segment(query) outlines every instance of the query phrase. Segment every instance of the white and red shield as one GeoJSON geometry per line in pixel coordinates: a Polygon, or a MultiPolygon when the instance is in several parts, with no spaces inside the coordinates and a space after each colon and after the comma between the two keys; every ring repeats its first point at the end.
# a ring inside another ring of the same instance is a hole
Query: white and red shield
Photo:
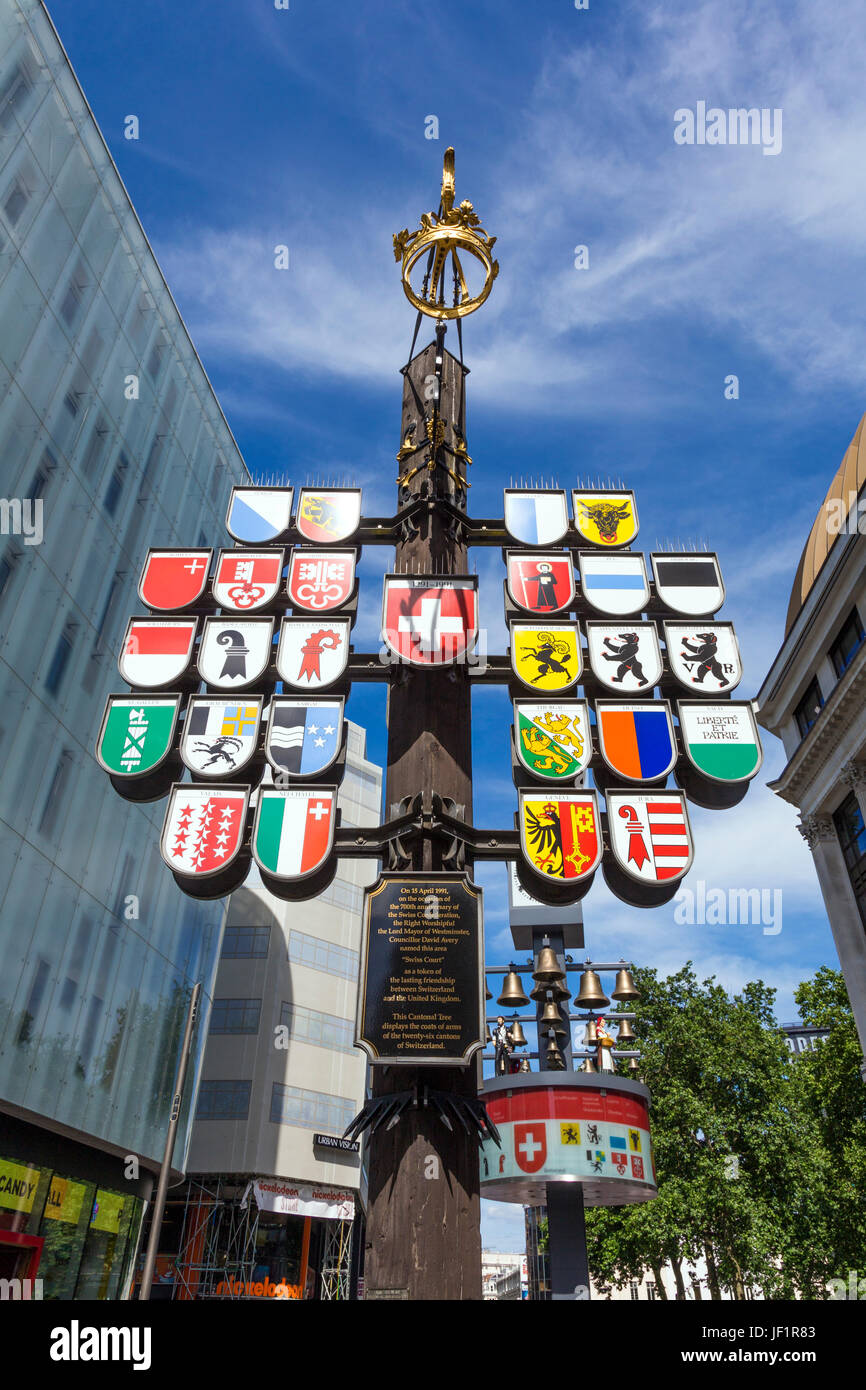
{"type": "Polygon", "coordinates": [[[249,796],[249,787],[174,785],[170,796],[161,843],[161,852],[164,862],[176,873],[192,877],[205,877],[221,871],[235,859],[242,842],[249,796]]]}
{"type": "Polygon", "coordinates": [[[299,532],[304,538],[316,544],[334,544],[346,540],[355,533],[360,523],[361,511],[361,490],[356,488],[344,488],[322,489],[305,487],[300,490],[296,524],[299,532]]]}
{"type": "Polygon", "coordinates": [[[307,618],[285,618],[281,625],[277,657],[278,674],[284,683],[296,689],[313,690],[326,688],[341,677],[346,668],[349,652],[350,618],[313,619],[307,618]]]}
{"type": "Polygon", "coordinates": [[[191,618],[172,621],[134,618],[129,621],[118,664],[121,676],[131,686],[146,689],[158,689],[168,687],[183,676],[190,665],[197,628],[197,619],[191,618]]]}
{"type": "Polygon", "coordinates": [[[224,610],[243,613],[258,609],[272,601],[278,592],[285,553],[280,549],[268,550],[233,550],[220,552],[213,584],[213,592],[216,603],[224,610]]]}
{"type": "Polygon", "coordinates": [[[140,579],[138,592],[142,602],[150,609],[156,611],[175,611],[184,609],[199,599],[204,592],[213,551],[209,549],[191,550],[160,550],[150,549],[140,579]]]}
{"type": "Polygon", "coordinates": [[[525,1173],[537,1173],[544,1165],[547,1155],[546,1126],[543,1120],[525,1122],[515,1122],[513,1129],[515,1159],[518,1165],[525,1173]]]}
{"type": "Polygon", "coordinates": [[[451,665],[460,660],[474,645],[478,631],[478,605],[477,576],[423,578],[401,575],[386,575],[384,585],[382,631],[384,641],[394,655],[411,665],[422,667],[451,665]]]}
{"type": "Polygon", "coordinates": [[[655,792],[608,791],[606,795],[609,835],[615,860],[626,873],[641,883],[664,883],[682,877],[692,865],[693,845],[684,796],[681,792],[662,789],[655,792]]]}
{"type": "Polygon", "coordinates": [[[513,602],[526,611],[540,615],[560,613],[572,606],[575,594],[574,572],[570,555],[563,552],[507,552],[507,580],[508,592],[513,602]]]}
{"type": "Polygon", "coordinates": [[[354,590],[356,553],[352,550],[307,550],[295,549],[292,554],[288,573],[287,592],[293,606],[311,612],[323,612],[337,610],[348,600],[354,590]]]}

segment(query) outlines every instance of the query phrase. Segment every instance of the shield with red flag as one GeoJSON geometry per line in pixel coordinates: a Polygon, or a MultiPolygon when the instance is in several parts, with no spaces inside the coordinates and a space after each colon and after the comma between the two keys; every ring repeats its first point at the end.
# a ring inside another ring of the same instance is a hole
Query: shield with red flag
{"type": "Polygon", "coordinates": [[[507,580],[508,592],[513,602],[526,611],[539,615],[559,613],[572,606],[575,594],[574,574],[571,556],[564,552],[507,552],[507,580]]]}
{"type": "Polygon", "coordinates": [[[652,793],[637,793],[629,791],[608,791],[606,795],[610,839],[615,860],[625,872],[638,881],[654,883],[666,882],[682,877],[692,865],[693,845],[683,792],[662,789],[652,793]]]}
{"type": "Polygon", "coordinates": [[[386,575],[384,587],[382,632],[385,643],[393,654],[410,665],[422,667],[451,665],[460,660],[474,644],[478,634],[478,596],[476,576],[442,577],[425,578],[405,575],[386,575]]]}
{"type": "Polygon", "coordinates": [[[153,611],[173,611],[182,610],[199,599],[204,591],[212,555],[211,549],[189,550],[160,550],[152,549],[148,552],[139,583],[139,595],[143,603],[153,611]]]}
{"type": "Polygon", "coordinates": [[[546,1127],[544,1121],[516,1122],[513,1129],[515,1161],[524,1172],[531,1173],[538,1172],[544,1165],[547,1155],[546,1127]]]}

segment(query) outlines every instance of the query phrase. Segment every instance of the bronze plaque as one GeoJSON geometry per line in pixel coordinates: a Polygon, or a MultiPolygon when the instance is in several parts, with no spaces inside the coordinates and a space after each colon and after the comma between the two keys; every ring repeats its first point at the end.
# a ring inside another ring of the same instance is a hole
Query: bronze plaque
{"type": "Polygon", "coordinates": [[[384,874],[366,893],[356,1044],[364,1049],[373,1063],[465,1066],[483,1043],[482,950],[482,892],[463,874],[405,874],[384,874]]]}

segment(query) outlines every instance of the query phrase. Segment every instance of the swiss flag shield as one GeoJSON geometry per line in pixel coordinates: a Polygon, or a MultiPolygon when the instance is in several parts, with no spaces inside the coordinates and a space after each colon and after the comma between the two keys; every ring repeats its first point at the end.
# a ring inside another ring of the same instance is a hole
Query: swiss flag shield
{"type": "Polygon", "coordinates": [[[385,643],[397,657],[411,665],[423,667],[451,665],[460,660],[474,644],[478,630],[478,607],[477,576],[424,578],[401,575],[389,575],[385,578],[382,633],[385,643]]]}
{"type": "Polygon", "coordinates": [[[515,1159],[518,1165],[525,1173],[537,1173],[543,1166],[547,1158],[546,1127],[542,1120],[532,1122],[517,1122],[514,1126],[514,1145],[515,1159]]]}

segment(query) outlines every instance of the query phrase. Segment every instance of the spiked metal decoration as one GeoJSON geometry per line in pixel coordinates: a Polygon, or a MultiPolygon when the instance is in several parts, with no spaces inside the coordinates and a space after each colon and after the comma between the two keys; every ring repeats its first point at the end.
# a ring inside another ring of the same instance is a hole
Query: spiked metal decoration
{"type": "Polygon", "coordinates": [[[637,990],[630,970],[624,968],[617,971],[615,987],[611,995],[612,999],[623,1002],[636,1000],[641,996],[637,990]]]}
{"type": "Polygon", "coordinates": [[[597,972],[587,968],[581,973],[580,990],[575,999],[575,1005],[580,1009],[598,1009],[607,1007],[610,1001],[603,993],[597,972]]]}
{"type": "Polygon", "coordinates": [[[450,1132],[454,1130],[453,1118],[458,1121],[468,1138],[474,1138],[480,1147],[489,1138],[501,1147],[499,1132],[487,1113],[483,1102],[472,1097],[435,1090],[416,1083],[412,1089],[371,1098],[344,1131],[343,1138],[357,1139],[368,1127],[372,1136],[384,1125],[385,1131],[392,1129],[408,1110],[430,1108],[450,1132]]]}
{"type": "Polygon", "coordinates": [[[515,970],[511,968],[505,978],[502,993],[497,1001],[500,1006],[515,1008],[519,1008],[527,1005],[529,1001],[523,989],[522,980],[515,970]]]}

